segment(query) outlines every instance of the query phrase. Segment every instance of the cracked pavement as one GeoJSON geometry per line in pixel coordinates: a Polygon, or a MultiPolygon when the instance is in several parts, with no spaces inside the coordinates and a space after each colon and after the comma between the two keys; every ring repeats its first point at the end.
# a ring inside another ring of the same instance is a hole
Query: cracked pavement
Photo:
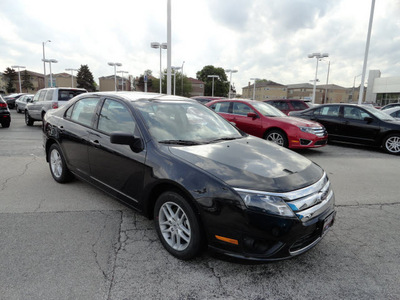
{"type": "Polygon", "coordinates": [[[168,299],[398,299],[400,292],[400,238],[398,232],[400,225],[400,190],[398,183],[400,164],[399,157],[388,155],[374,149],[365,149],[355,146],[329,145],[324,148],[299,152],[323,166],[330,178],[336,195],[337,213],[336,223],[320,244],[305,254],[290,260],[262,264],[238,261],[207,252],[197,259],[187,262],[177,260],[167,253],[158,240],[153,223],[86,183],[76,180],[68,184],[57,184],[51,176],[42,151],[40,123],[30,128],[23,124],[23,116],[13,112],[11,128],[0,130],[0,299],[7,299],[168,299]]]}

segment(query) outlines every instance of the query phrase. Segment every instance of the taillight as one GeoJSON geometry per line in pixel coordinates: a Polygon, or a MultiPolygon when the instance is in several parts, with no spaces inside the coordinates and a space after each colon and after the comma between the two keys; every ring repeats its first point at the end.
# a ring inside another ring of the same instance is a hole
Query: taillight
{"type": "Polygon", "coordinates": [[[7,108],[7,104],[5,103],[0,103],[0,107],[5,108],[7,108]]]}
{"type": "Polygon", "coordinates": [[[58,102],[53,102],[52,104],[52,108],[55,109],[59,108],[58,107],[58,102]]]}

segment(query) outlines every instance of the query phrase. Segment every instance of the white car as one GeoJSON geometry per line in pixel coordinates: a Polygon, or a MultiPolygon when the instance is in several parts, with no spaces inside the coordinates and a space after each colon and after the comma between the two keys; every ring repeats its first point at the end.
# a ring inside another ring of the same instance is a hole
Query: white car
{"type": "Polygon", "coordinates": [[[397,106],[383,110],[384,113],[388,114],[393,117],[399,119],[400,119],[400,106],[397,106]]]}
{"type": "Polygon", "coordinates": [[[25,122],[27,126],[32,126],[35,121],[42,121],[44,116],[46,112],[52,109],[56,109],[64,105],[72,98],[78,95],[83,93],[87,93],[87,89],[62,87],[63,88],[47,88],[39,90],[34,96],[32,102],[27,105],[25,109],[25,122]]]}

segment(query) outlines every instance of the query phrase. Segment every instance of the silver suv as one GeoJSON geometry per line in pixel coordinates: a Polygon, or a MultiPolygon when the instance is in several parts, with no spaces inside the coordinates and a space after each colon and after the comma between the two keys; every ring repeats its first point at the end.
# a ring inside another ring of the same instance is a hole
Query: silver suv
{"type": "Polygon", "coordinates": [[[76,96],[83,93],[87,93],[87,90],[78,88],[70,88],[64,87],[62,88],[48,88],[42,89],[37,92],[33,98],[32,102],[27,105],[25,109],[25,122],[27,126],[32,126],[35,121],[42,121],[44,116],[48,110],[55,109],[60,107],[67,103],[67,101],[76,96]]]}

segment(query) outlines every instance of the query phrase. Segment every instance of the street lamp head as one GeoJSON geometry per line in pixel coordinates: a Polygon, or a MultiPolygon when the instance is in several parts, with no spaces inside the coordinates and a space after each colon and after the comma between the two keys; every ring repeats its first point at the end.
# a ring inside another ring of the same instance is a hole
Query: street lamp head
{"type": "Polygon", "coordinates": [[[121,63],[117,63],[109,62],[108,65],[113,66],[122,66],[122,64],[121,63]]]}
{"type": "Polygon", "coordinates": [[[167,49],[168,48],[167,44],[168,45],[167,43],[162,43],[161,46],[162,49],[167,49]]]}
{"type": "Polygon", "coordinates": [[[160,47],[160,43],[156,42],[152,42],[151,44],[151,48],[158,49],[160,47]]]}
{"type": "Polygon", "coordinates": [[[17,66],[11,66],[11,68],[27,68],[25,66],[21,66],[15,65],[17,66]]]}
{"type": "Polygon", "coordinates": [[[261,79],[259,78],[250,78],[250,80],[254,80],[257,81],[261,79]]]}
{"type": "Polygon", "coordinates": [[[329,57],[329,54],[328,53],[324,53],[323,52],[322,57],[329,57]]]}

